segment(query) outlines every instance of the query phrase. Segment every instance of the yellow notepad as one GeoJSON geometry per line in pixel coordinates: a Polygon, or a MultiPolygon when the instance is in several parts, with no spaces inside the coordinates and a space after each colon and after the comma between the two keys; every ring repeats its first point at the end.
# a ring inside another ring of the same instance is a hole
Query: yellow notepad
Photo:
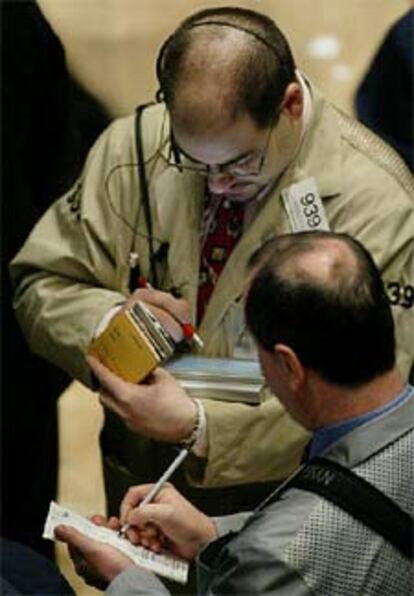
{"type": "Polygon", "coordinates": [[[160,364],[166,360],[173,354],[175,345],[172,339],[157,320],[143,303],[138,302],[129,309],[123,310],[116,314],[102,333],[92,341],[88,349],[88,354],[93,355],[109,369],[124,380],[135,383],[142,381],[147,376],[160,364]]]}

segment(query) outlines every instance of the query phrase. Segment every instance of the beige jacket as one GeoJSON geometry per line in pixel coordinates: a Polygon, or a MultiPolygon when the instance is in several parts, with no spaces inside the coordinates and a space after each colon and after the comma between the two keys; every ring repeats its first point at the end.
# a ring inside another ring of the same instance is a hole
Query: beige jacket
{"type": "MultiPolygon", "coordinates": [[[[15,304],[18,316],[32,349],[87,384],[90,380],[84,357],[85,350],[104,314],[124,298],[128,290],[128,256],[131,250],[140,253],[143,274],[148,273],[148,250],[147,233],[138,187],[133,116],[115,121],[98,141],[90,154],[78,184],[52,206],[37,225],[10,268],[17,287],[15,304]]],[[[245,327],[240,301],[248,257],[265,239],[292,230],[280,196],[283,189],[310,176],[315,179],[332,230],[349,233],[359,239],[371,252],[389,289],[397,328],[398,362],[406,376],[414,360],[414,312],[412,290],[414,283],[414,184],[411,174],[394,152],[360,125],[337,111],[312,88],[313,110],[311,121],[296,159],[287,170],[235,248],[218,282],[199,330],[205,344],[205,354],[230,356],[245,327]]],[[[292,421],[275,398],[265,394],[259,406],[204,400],[208,420],[209,456],[202,481],[207,487],[282,478],[298,462],[307,434],[292,421]]],[[[193,173],[182,173],[168,167],[160,155],[160,147],[165,146],[169,128],[164,106],[156,105],[146,110],[143,117],[143,134],[156,248],[162,242],[169,242],[168,262],[161,264],[161,287],[168,290],[172,285],[179,288],[195,313],[199,257],[199,226],[204,194],[202,180],[193,173]]],[[[335,349],[339,358],[344,358],[339,337],[335,349]]]]}

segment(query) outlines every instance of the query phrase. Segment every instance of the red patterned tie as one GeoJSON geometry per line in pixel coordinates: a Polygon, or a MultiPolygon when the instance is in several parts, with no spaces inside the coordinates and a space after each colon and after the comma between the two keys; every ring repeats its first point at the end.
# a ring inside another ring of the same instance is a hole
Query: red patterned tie
{"type": "Polygon", "coordinates": [[[201,322],[205,310],[218,279],[233,249],[240,237],[243,230],[243,224],[245,207],[243,203],[232,203],[226,199],[218,197],[208,197],[204,211],[201,236],[202,240],[200,262],[197,313],[197,325],[201,322]]]}

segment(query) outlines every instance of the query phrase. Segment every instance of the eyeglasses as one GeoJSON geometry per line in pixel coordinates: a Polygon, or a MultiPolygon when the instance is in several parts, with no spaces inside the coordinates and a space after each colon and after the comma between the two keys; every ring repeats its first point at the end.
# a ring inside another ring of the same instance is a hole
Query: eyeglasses
{"type": "Polygon", "coordinates": [[[196,161],[186,154],[177,144],[172,131],[170,133],[170,150],[167,160],[169,165],[176,168],[181,172],[185,170],[193,171],[205,176],[225,174],[240,178],[245,177],[256,176],[260,174],[266,160],[272,132],[277,122],[279,113],[277,112],[270,125],[265,144],[262,150],[258,151],[250,152],[236,159],[224,164],[211,165],[196,161]]]}

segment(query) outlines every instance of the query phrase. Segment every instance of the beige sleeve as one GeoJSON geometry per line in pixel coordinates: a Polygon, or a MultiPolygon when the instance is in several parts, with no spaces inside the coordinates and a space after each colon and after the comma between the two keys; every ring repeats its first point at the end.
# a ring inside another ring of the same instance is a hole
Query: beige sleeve
{"type": "Polygon", "coordinates": [[[189,478],[193,484],[208,486],[221,486],[238,484],[249,481],[250,483],[283,479],[298,465],[304,448],[310,437],[309,433],[292,420],[278,400],[265,390],[262,403],[258,405],[251,405],[213,400],[202,400],[206,412],[209,449],[206,465],[192,468],[189,478]]]}
{"type": "Polygon", "coordinates": [[[128,123],[125,119],[115,122],[98,140],[88,158],[82,175],[69,192],[55,202],[37,224],[21,250],[11,264],[11,273],[15,288],[15,310],[25,335],[32,350],[65,370],[72,376],[90,385],[90,379],[84,356],[87,346],[104,314],[124,298],[128,276],[127,255],[132,235],[114,211],[121,212],[125,218],[134,221],[131,196],[136,197],[137,191],[131,169],[118,168],[112,176],[111,171],[122,163],[130,163],[133,144],[126,148],[128,123]]]}

